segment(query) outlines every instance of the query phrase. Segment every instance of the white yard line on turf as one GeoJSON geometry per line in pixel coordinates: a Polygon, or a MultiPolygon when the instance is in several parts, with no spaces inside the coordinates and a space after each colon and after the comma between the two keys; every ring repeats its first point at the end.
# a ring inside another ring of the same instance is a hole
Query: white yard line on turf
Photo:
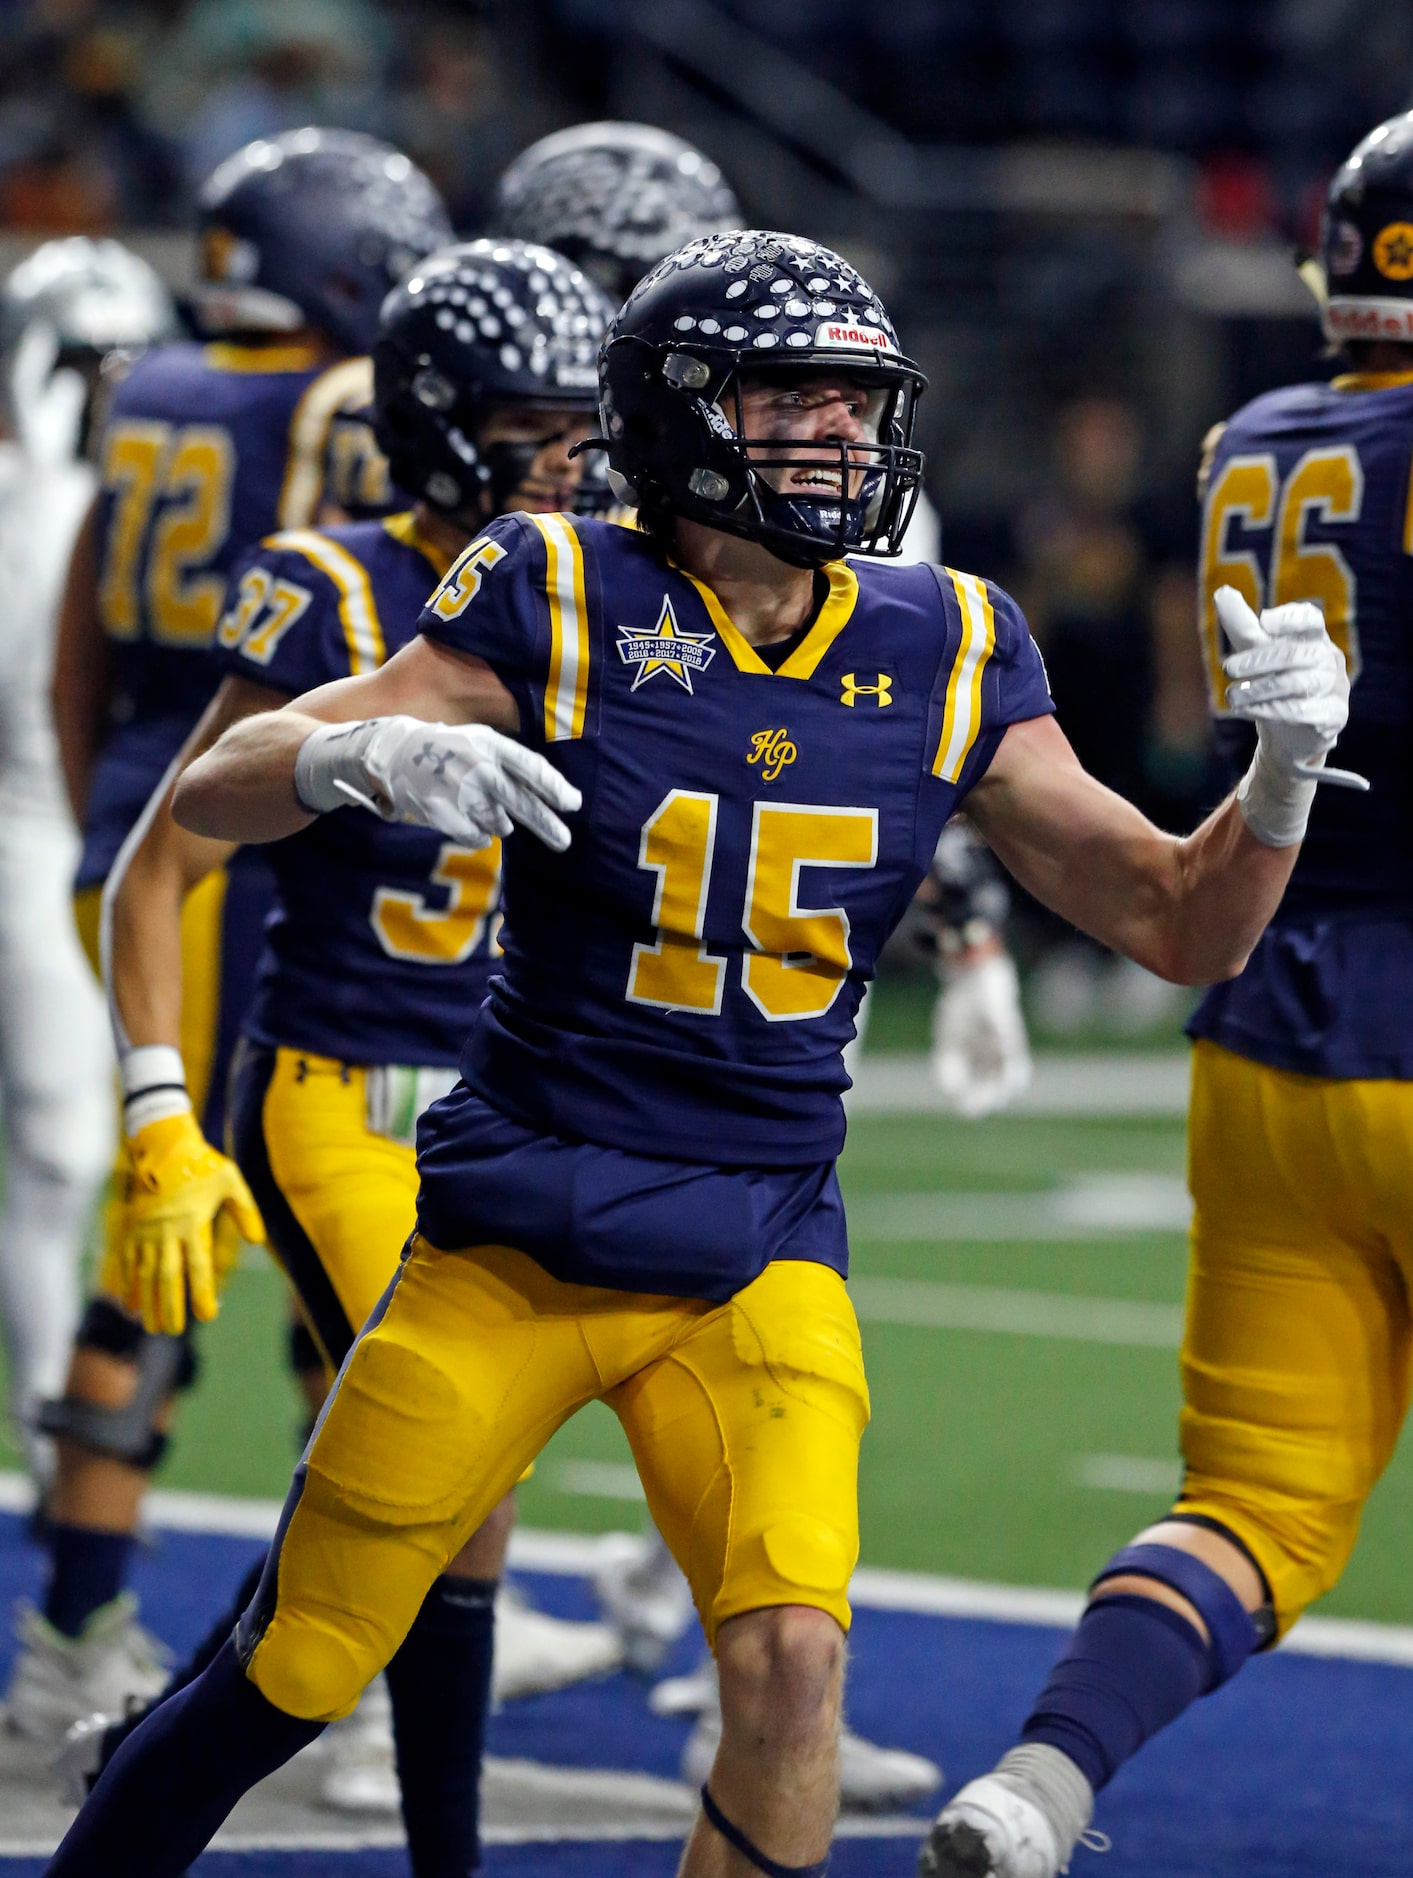
{"type": "Polygon", "coordinates": [[[979,1331],[1102,1344],[1172,1350],[1179,1346],[1183,1324],[1183,1308],[1175,1305],[1052,1292],[881,1277],[855,1277],[849,1286],[860,1321],[911,1328],[979,1331]]]}
{"type": "Polygon", "coordinates": [[[1182,1177],[1150,1172],[1124,1173],[1100,1172],[1073,1178],[1056,1187],[1029,1192],[949,1190],[853,1194],[847,1204],[850,1233],[855,1240],[924,1243],[967,1241],[1004,1242],[1091,1242],[1105,1237],[1155,1233],[1186,1234],[1191,1220],[1191,1202],[1182,1177]]]}
{"type": "MultiPolygon", "coordinates": [[[[1065,1627],[1073,1625],[1084,1605],[1082,1592],[1001,1584],[916,1572],[863,1567],[855,1573],[849,1596],[859,1607],[908,1613],[1065,1627]]],[[[1294,1653],[1413,1667],[1413,1626],[1347,1619],[1310,1617],[1303,1620],[1281,1647],[1294,1653]]],[[[279,1502],[160,1490],[148,1495],[147,1516],[154,1527],[252,1537],[272,1536],[280,1508],[279,1502]],[[217,1510],[224,1510],[225,1524],[217,1523],[217,1510]]],[[[606,1546],[620,1547],[624,1535],[559,1532],[520,1527],[511,1537],[510,1564],[522,1570],[577,1576],[591,1576],[606,1546]]],[[[0,1511],[27,1510],[29,1489],[22,1476],[0,1473],[0,1511]]]]}
{"type": "MultiPolygon", "coordinates": [[[[1191,1059],[1185,1049],[1146,1053],[1104,1052],[1038,1052],[1031,1086],[1007,1109],[1007,1115],[1054,1116],[1083,1115],[1090,1116],[1181,1115],[1187,1111],[1191,1059]]],[[[851,1114],[948,1112],[932,1075],[928,1058],[924,1054],[881,1053],[864,1055],[851,1066],[855,1086],[846,1099],[851,1114]]]]}

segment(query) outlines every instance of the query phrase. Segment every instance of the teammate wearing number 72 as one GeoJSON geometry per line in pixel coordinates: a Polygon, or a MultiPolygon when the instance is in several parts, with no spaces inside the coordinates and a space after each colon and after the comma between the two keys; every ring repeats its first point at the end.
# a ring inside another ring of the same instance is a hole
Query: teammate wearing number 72
{"type": "Polygon", "coordinates": [[[1335,742],[1348,704],[1343,663],[1318,626],[1271,642],[1236,707],[1258,724],[1259,748],[1243,788],[1184,841],[1164,835],[1082,772],[1052,716],[1042,665],[1014,602],[979,577],[938,568],[876,566],[898,543],[922,469],[911,435],[921,381],[869,286],[836,254],[793,236],[740,231],[691,242],[634,289],[600,352],[600,409],[612,471],[639,529],[567,517],[504,517],[470,545],[423,610],[420,635],[381,667],[234,726],[182,778],[173,812],[196,833],[243,842],[279,839],[352,798],[432,824],[462,843],[504,835],[503,966],[471,1028],[457,1085],[420,1126],[418,1229],[297,1470],[266,1585],[205,1675],[152,1714],[114,1759],[52,1863],[53,1875],[182,1872],[245,1788],[346,1711],[395,1650],[434,1578],[558,1426],[593,1398],[607,1401],[625,1426],[656,1523],[687,1574],[720,1670],[724,1734],[680,1868],[687,1878],[818,1878],[834,1821],[848,1583],[857,1558],[856,1458],[869,1411],[834,1163],[843,1138],[841,1050],[880,948],[922,879],[943,823],[962,804],[1012,873],[1065,916],[1168,978],[1201,983],[1237,973],[1282,894],[1314,784],[1304,769],[1335,742]],[[791,762],[753,764],[761,731],[783,732],[791,762]]]}

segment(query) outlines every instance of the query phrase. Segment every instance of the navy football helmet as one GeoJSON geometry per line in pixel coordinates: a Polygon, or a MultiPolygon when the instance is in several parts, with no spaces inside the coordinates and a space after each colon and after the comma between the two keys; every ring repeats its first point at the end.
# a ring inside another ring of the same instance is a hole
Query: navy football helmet
{"type": "Polygon", "coordinates": [[[520,154],[500,178],[491,212],[491,232],[543,244],[567,256],[621,304],[648,269],[695,237],[742,226],[740,203],[714,163],[699,150],[670,133],[648,125],[612,121],[583,124],[546,136],[520,154]]]}
{"type": "Polygon", "coordinates": [[[351,355],[368,351],[375,337],[380,306],[389,291],[420,257],[455,238],[439,192],[409,158],[373,137],[348,131],[307,128],[248,143],[218,167],[201,190],[198,221],[202,278],[192,296],[199,318],[207,330],[281,332],[311,324],[351,355]]]}
{"type": "Polygon", "coordinates": [[[443,249],[418,265],[385,302],[374,352],[374,419],[377,436],[397,485],[452,515],[479,507],[483,491],[495,510],[522,481],[541,445],[504,442],[481,448],[476,432],[490,409],[510,405],[593,412],[597,401],[596,352],[613,310],[599,289],[560,255],[530,243],[484,239],[443,249]]]}
{"type": "Polygon", "coordinates": [[[1413,111],[1386,120],[1363,139],[1335,175],[1328,194],[1321,230],[1321,259],[1325,280],[1324,329],[1333,341],[1386,340],[1413,342],[1413,111]]]}
{"type": "Polygon", "coordinates": [[[740,231],[699,238],[665,260],[636,288],[613,322],[600,355],[601,419],[612,481],[621,500],[637,503],[647,521],[678,516],[764,544],[778,558],[800,566],[819,566],[848,552],[896,555],[920,490],[924,461],[912,442],[916,402],[927,382],[916,365],[902,355],[893,326],[873,290],[839,254],[799,236],[761,231],[740,231]],[[744,435],[740,381],[744,374],[803,375],[823,369],[845,373],[867,392],[865,443],[795,444],[744,435]],[[766,469],[807,471],[820,477],[820,494],[782,493],[761,473],[766,469]],[[821,457],[826,449],[837,450],[837,470],[821,457]]]}

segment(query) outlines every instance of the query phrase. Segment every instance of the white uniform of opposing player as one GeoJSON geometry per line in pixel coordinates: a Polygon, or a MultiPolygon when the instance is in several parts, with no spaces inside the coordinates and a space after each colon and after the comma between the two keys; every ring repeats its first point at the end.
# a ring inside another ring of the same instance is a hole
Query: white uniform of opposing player
{"type": "Polygon", "coordinates": [[[4,1199],[0,1214],[0,1327],[10,1381],[11,1416],[30,1469],[42,1483],[49,1469],[48,1444],[29,1427],[38,1401],[62,1392],[79,1306],[78,1268],[89,1218],[111,1163],[114,1127],[112,1050],[104,1002],[78,942],[70,896],[79,842],[62,781],[48,699],[57,619],[70,553],[97,484],[80,446],[99,360],[119,347],[138,348],[171,328],[170,298],[152,270],[117,243],[76,237],[44,244],[11,274],[0,302],[0,405],[9,435],[0,441],[0,1111],[5,1163],[4,1199]]]}
{"type": "MultiPolygon", "coordinates": [[[[95,488],[91,468],[73,459],[46,462],[29,437],[0,443],[0,1113],[4,1114],[5,1188],[0,1220],[0,1320],[10,1381],[11,1413],[32,1470],[43,1470],[42,1441],[28,1427],[37,1400],[61,1393],[79,1306],[78,1266],[88,1219],[111,1161],[113,1138],[112,1061],[105,1006],[75,933],[71,894],[79,841],[63,789],[48,702],[55,620],[70,550],[95,488]]],[[[78,411],[68,427],[76,440],[78,411]]]]}

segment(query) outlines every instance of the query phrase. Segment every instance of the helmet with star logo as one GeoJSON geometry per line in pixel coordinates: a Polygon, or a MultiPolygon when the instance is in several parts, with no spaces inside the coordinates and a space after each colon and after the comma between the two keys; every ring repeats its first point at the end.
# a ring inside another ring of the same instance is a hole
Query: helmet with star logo
{"type": "Polygon", "coordinates": [[[636,288],[613,322],[600,355],[600,413],[612,482],[621,500],[636,503],[650,528],[677,516],[758,542],[787,563],[815,567],[849,552],[896,555],[922,485],[923,455],[912,443],[916,404],[927,380],[902,352],[893,325],[873,289],[842,256],[802,236],[746,230],[702,237],[665,259],[636,288]],[[805,443],[746,435],[742,379],[792,385],[822,373],[859,387],[861,436],[805,443]]]}
{"type": "Polygon", "coordinates": [[[608,121],[578,125],[542,138],[519,155],[499,180],[491,213],[490,232],[537,242],[564,254],[603,287],[620,305],[649,268],[697,236],[742,226],[743,216],[735,195],[711,159],[681,138],[651,125],[608,121]]]}
{"type": "Polygon", "coordinates": [[[1362,139],[1337,173],[1330,187],[1322,223],[1321,254],[1325,291],[1323,321],[1326,334],[1334,342],[1389,340],[1413,344],[1413,111],[1387,119],[1362,139]]]}
{"type": "Polygon", "coordinates": [[[597,287],[559,254],[531,243],[482,239],[441,249],[418,264],[384,302],[374,352],[374,429],[397,486],[451,514],[470,509],[486,491],[495,509],[526,474],[539,444],[503,442],[481,446],[476,435],[490,409],[511,406],[591,412],[596,402],[595,352],[611,318],[612,306],[597,287]]]}

